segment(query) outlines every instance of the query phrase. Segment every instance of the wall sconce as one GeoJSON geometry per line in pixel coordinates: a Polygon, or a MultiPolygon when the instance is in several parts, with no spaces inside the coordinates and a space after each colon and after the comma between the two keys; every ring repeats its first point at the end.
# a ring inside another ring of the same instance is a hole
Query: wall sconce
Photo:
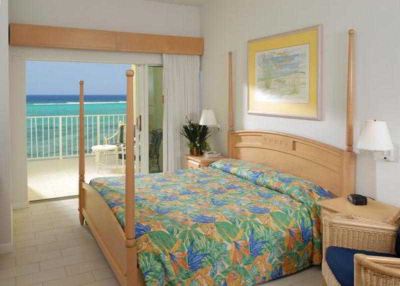
{"type": "Polygon", "coordinates": [[[360,150],[364,150],[369,151],[374,153],[375,160],[395,161],[396,159],[394,147],[391,138],[389,130],[386,121],[367,120],[358,140],[357,148],[360,150]]]}

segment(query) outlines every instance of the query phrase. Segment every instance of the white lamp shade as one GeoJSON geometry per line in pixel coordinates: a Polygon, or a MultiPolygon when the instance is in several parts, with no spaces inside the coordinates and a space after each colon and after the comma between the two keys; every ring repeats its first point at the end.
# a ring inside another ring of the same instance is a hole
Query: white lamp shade
{"type": "Polygon", "coordinates": [[[393,150],[393,145],[387,124],[385,121],[367,120],[365,126],[360,135],[357,147],[359,150],[380,151],[388,151],[393,150]]]}
{"type": "Polygon", "coordinates": [[[210,127],[214,127],[218,126],[218,122],[217,121],[213,110],[209,109],[203,109],[202,112],[201,117],[199,123],[201,125],[205,125],[210,127]]]}

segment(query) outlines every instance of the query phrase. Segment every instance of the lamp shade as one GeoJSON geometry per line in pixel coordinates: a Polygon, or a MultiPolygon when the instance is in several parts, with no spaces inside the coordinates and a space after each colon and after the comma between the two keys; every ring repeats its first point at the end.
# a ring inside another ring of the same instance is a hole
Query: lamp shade
{"type": "Polygon", "coordinates": [[[210,109],[203,109],[202,112],[201,117],[199,123],[201,125],[205,125],[211,127],[219,126],[215,116],[214,111],[210,109]]]}
{"type": "Polygon", "coordinates": [[[387,124],[387,123],[383,121],[371,120],[367,120],[365,126],[360,135],[358,143],[357,148],[361,150],[378,151],[388,151],[393,150],[393,145],[387,124]]]}

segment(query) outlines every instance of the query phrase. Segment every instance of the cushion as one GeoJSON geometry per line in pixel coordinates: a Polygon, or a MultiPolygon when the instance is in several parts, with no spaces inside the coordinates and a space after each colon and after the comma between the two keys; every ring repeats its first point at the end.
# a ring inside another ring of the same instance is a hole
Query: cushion
{"type": "Polygon", "coordinates": [[[330,269],[334,275],[337,281],[343,286],[354,286],[354,254],[363,254],[367,255],[376,256],[395,257],[395,255],[384,253],[357,250],[353,249],[337,247],[332,246],[327,248],[326,255],[326,261],[330,269]]]}
{"type": "Polygon", "coordinates": [[[119,127],[119,134],[118,143],[121,144],[125,144],[126,141],[124,133],[125,133],[125,125],[121,124],[119,127]]]}

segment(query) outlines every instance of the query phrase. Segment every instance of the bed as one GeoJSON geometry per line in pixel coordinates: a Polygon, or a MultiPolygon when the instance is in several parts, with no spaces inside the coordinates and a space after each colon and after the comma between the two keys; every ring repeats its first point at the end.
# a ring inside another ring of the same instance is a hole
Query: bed
{"type": "MultiPolygon", "coordinates": [[[[321,238],[319,212],[316,202],[322,199],[334,197],[331,193],[308,181],[270,169],[260,164],[254,164],[238,160],[227,159],[216,162],[210,168],[180,170],[173,174],[157,174],[136,176],[136,234],[139,265],[147,285],[194,285],[230,285],[235,281],[241,285],[253,285],[294,273],[315,264],[321,264],[321,238]]],[[[95,178],[89,183],[102,197],[114,214],[123,228],[125,224],[124,201],[125,187],[123,178],[119,177],[95,178]]]]}
{"type": "Polygon", "coordinates": [[[86,221],[121,285],[253,285],[282,277],[321,262],[321,225],[317,201],[334,196],[343,196],[354,192],[355,156],[352,150],[352,49],[349,49],[349,76],[347,126],[347,148],[343,150],[323,143],[289,134],[261,131],[234,131],[233,114],[232,53],[229,57],[229,106],[228,159],[215,162],[209,168],[181,170],[173,174],[134,175],[133,152],[133,71],[127,71],[127,159],[125,177],[97,178],[85,184],[84,137],[84,109],[83,82],[80,83],[80,129],[79,214],[81,225],[86,221]]]}

